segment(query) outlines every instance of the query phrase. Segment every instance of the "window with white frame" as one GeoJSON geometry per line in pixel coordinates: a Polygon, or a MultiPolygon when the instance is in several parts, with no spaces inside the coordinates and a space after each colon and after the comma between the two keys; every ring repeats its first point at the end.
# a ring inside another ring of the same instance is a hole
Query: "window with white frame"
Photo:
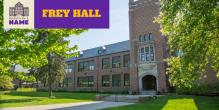
{"type": "Polygon", "coordinates": [[[145,46],[147,47],[143,47],[139,48],[139,61],[154,61],[154,47],[152,46],[145,46]]]}

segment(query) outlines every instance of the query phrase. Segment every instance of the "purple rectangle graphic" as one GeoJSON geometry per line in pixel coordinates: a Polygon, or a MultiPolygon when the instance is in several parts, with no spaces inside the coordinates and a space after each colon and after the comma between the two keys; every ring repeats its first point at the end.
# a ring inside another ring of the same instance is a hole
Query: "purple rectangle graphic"
{"type": "Polygon", "coordinates": [[[109,28],[109,0],[35,0],[34,6],[34,22],[35,28],[94,28],[98,29],[109,28]]]}

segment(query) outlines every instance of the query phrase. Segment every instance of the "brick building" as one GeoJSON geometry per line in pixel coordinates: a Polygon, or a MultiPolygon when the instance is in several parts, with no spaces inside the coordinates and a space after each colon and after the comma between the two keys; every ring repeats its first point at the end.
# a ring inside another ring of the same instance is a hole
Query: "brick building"
{"type": "MultiPolygon", "coordinates": [[[[64,79],[63,83],[54,82],[53,88],[54,90],[63,89],[74,91],[83,90],[115,91],[128,89],[130,91],[139,91],[141,94],[145,91],[154,91],[158,90],[160,91],[164,90],[169,86],[168,79],[166,72],[167,65],[164,59],[169,58],[169,52],[170,51],[166,50],[167,44],[167,37],[162,35],[160,31],[160,25],[157,23],[153,23],[154,19],[159,16],[159,0],[139,0],[135,2],[133,0],[129,0],[129,21],[130,33],[129,40],[99,47],[86,50],[79,52],[79,56],[70,58],[66,62],[68,65],[67,74],[64,79]]],[[[206,80],[202,80],[202,83],[208,83],[211,81],[213,81],[209,83],[215,83],[217,79],[214,75],[216,75],[216,72],[210,70],[211,74],[211,79],[206,80]]],[[[39,87],[41,89],[48,89],[48,84],[40,84],[39,87]]],[[[174,52],[172,55],[175,56],[174,52]]]]}

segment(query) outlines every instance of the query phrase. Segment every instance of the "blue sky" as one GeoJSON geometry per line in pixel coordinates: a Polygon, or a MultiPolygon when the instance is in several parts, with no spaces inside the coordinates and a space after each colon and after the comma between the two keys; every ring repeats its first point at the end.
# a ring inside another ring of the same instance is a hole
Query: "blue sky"
{"type": "Polygon", "coordinates": [[[71,43],[70,43],[69,47],[73,47],[74,45],[78,45],[79,47],[78,51],[89,49],[101,46],[110,44],[127,40],[129,40],[129,23],[128,8],[129,10],[128,4],[129,0],[110,0],[110,28],[108,29],[91,29],[88,31],[79,35],[71,35],[70,38],[69,38],[65,40],[70,40],[71,43]]]}

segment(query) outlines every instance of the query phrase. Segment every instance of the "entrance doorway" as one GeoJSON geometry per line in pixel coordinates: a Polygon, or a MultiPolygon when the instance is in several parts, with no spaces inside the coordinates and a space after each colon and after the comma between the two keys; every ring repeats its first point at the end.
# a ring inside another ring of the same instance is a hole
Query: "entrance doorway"
{"type": "Polygon", "coordinates": [[[151,75],[147,75],[142,78],[142,82],[143,90],[146,91],[157,90],[157,88],[156,77],[151,75]]]}

